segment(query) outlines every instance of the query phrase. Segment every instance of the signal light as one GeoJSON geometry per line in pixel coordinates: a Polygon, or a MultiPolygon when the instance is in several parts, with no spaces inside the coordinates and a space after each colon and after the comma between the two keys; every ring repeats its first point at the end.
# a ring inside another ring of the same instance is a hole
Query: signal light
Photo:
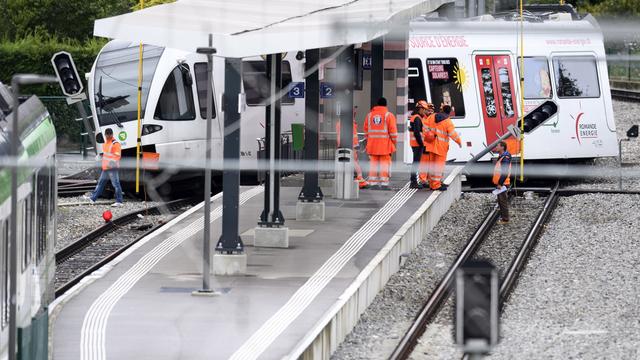
{"type": "Polygon", "coordinates": [[[483,354],[488,352],[497,344],[499,331],[498,318],[499,304],[498,273],[496,268],[489,261],[482,260],[466,262],[456,273],[455,324],[455,340],[465,353],[483,354]]]}
{"type": "Polygon", "coordinates": [[[64,51],[53,54],[51,61],[53,66],[63,93],[67,96],[72,97],[82,93],[83,87],[82,82],[74,63],[71,54],[64,51]]]}
{"type": "MultiPolygon", "coordinates": [[[[536,108],[528,113],[524,118],[524,132],[528,133],[534,130],[547,121],[557,113],[558,109],[557,105],[552,101],[546,101],[540,105],[536,108]]],[[[521,124],[519,120],[518,124],[518,128],[521,128],[521,124]]]]}

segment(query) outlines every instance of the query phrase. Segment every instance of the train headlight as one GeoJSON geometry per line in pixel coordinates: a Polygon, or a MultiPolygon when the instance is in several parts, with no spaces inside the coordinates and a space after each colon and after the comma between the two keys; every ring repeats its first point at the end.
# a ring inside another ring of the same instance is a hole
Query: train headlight
{"type": "Polygon", "coordinates": [[[143,125],[142,130],[142,136],[148,135],[159,131],[162,130],[163,127],[161,125],[153,124],[146,124],[148,125],[143,125]]]}

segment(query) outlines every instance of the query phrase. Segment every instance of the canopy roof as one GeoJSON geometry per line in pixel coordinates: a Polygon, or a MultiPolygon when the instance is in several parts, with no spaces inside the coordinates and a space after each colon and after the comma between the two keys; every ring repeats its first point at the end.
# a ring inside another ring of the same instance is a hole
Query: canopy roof
{"type": "Polygon", "coordinates": [[[283,52],[344,45],[366,42],[383,35],[400,26],[407,26],[410,20],[422,14],[428,13],[453,0],[242,0],[180,0],[174,3],[155,6],[128,14],[96,20],[94,28],[94,35],[180,49],[193,52],[199,47],[207,46],[209,33],[213,35],[213,43],[219,57],[244,57],[283,52]]]}

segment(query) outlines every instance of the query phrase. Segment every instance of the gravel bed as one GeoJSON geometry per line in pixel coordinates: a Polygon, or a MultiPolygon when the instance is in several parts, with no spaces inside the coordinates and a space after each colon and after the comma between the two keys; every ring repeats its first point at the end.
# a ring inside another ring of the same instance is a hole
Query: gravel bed
{"type": "MultiPolygon", "coordinates": [[[[522,197],[516,197],[511,200],[511,216],[510,223],[505,225],[496,224],[478,250],[474,258],[480,258],[489,259],[499,270],[501,279],[516,254],[533,222],[544,204],[545,198],[534,197],[529,199],[522,197]]],[[[413,359],[451,359],[462,355],[453,342],[453,297],[450,297],[433,321],[427,328],[424,335],[419,341],[411,357],[413,359]]]]}
{"type": "Polygon", "coordinates": [[[589,194],[562,198],[506,306],[502,319],[502,340],[490,359],[640,359],[640,308],[638,300],[640,296],[639,282],[640,252],[638,245],[637,227],[640,210],[640,195],[613,195],[589,194]]]}
{"type": "Polygon", "coordinates": [[[404,266],[390,278],[386,286],[376,297],[361,317],[357,325],[335,352],[332,359],[387,359],[419,310],[448,268],[489,210],[495,203],[492,197],[482,194],[468,193],[455,203],[413,253],[409,255],[404,266]]]}
{"type": "Polygon", "coordinates": [[[56,251],[60,250],[75,240],[96,228],[104,224],[102,215],[105,210],[110,210],[115,218],[131,212],[158,205],[158,202],[125,201],[122,207],[113,208],[108,204],[99,204],[93,205],[88,203],[80,197],[58,199],[59,204],[67,202],[70,203],[75,202],[86,203],[86,205],[70,206],[59,206],[57,209],[57,239],[55,247],[56,251]]]}
{"type": "Polygon", "coordinates": [[[56,266],[55,288],[58,288],[110,254],[121,248],[123,246],[138,238],[151,228],[140,230],[132,228],[145,224],[150,224],[153,226],[169,221],[174,215],[149,215],[143,219],[139,219],[127,225],[122,227],[118,230],[107,234],[78,253],[69,258],[63,263],[56,266]]]}

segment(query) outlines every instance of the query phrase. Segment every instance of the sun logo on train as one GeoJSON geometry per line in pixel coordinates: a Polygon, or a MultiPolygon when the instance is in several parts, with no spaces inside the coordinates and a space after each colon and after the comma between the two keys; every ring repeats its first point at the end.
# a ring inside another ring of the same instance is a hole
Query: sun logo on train
{"type": "Polygon", "coordinates": [[[454,78],[454,82],[457,86],[458,90],[462,92],[467,86],[468,84],[467,78],[467,74],[466,70],[463,65],[459,64],[456,64],[453,70],[454,72],[453,76],[454,78]]]}

